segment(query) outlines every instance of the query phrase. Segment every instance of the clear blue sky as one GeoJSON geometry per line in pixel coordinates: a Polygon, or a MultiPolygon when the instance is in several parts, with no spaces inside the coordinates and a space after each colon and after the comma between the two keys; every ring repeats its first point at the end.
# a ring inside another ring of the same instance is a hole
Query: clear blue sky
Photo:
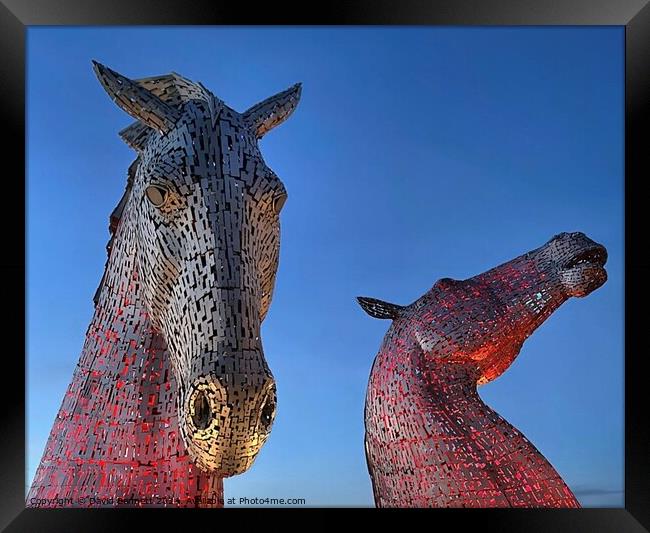
{"type": "Polygon", "coordinates": [[[116,135],[131,119],[110,101],[92,73],[91,58],[134,78],[177,72],[204,85],[238,111],[302,80],[303,98],[294,116],[260,141],[266,161],[284,181],[290,197],[282,214],[282,247],[275,296],[262,330],[266,356],[278,383],[279,412],[270,438],[250,472],[225,481],[226,497],[299,497],[311,505],[372,505],[372,495],[363,450],[363,405],[369,370],[389,322],[370,319],[355,303],[356,294],[407,304],[417,298],[441,277],[467,278],[538,246],[560,231],[582,231],[609,248],[609,282],[585,299],[568,301],[527,341],[519,358],[501,378],[480,389],[486,402],[527,435],[564,477],[584,506],[623,506],[623,323],[623,117],[624,31],[619,27],[588,28],[30,28],[28,32],[27,326],[28,456],[26,483],[30,483],[78,357],[93,309],[91,300],[105,266],[108,216],[123,191],[127,167],[135,155],[116,135]]]}

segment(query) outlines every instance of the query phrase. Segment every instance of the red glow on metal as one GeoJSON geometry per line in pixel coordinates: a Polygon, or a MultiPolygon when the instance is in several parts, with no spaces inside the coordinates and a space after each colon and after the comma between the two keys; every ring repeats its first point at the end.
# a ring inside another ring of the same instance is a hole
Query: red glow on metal
{"type": "Polygon", "coordinates": [[[526,339],[571,295],[585,295],[599,287],[607,278],[602,266],[606,257],[605,250],[581,233],[557,235],[544,246],[468,280],[440,280],[423,296],[406,307],[370,298],[360,298],[361,306],[374,318],[390,318],[392,322],[372,367],[366,399],[366,453],[376,504],[381,507],[580,507],[579,503],[555,469],[525,436],[484,403],[476,387],[497,378],[513,363],[526,339]]]}

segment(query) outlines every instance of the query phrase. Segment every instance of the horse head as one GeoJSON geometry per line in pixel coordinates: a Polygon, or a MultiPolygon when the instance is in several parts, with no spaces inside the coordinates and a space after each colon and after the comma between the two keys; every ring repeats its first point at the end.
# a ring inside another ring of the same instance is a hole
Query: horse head
{"type": "Polygon", "coordinates": [[[359,298],[359,302],[366,312],[375,318],[406,319],[408,332],[405,341],[414,354],[420,354],[423,366],[437,370],[466,371],[475,375],[478,384],[487,383],[502,374],[512,363],[518,354],[524,341],[563,303],[571,297],[584,297],[605,283],[607,276],[604,266],[607,259],[606,249],[579,232],[558,234],[542,246],[467,280],[439,279],[426,294],[409,306],[401,306],[369,298],[359,298]]]}
{"type": "Polygon", "coordinates": [[[152,324],[166,342],[178,388],[177,403],[180,432],[189,455],[202,470],[225,477],[247,471],[270,434],[276,411],[276,385],[263,351],[259,329],[271,302],[278,264],[281,209],[288,195],[282,182],[265,163],[258,146],[258,140],[292,113],[299,101],[301,89],[298,84],[259,103],[242,114],[230,108],[199,83],[195,83],[175,74],[133,81],[94,61],[95,74],[115,103],[137,121],[119,133],[138,154],[126,191],[115,216],[131,235],[132,252],[146,311],[152,324]]]}

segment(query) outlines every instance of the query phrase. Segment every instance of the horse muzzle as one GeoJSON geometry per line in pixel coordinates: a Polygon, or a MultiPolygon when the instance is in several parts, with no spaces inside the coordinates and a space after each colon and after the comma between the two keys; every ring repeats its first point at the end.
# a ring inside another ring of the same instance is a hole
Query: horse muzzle
{"type": "Polygon", "coordinates": [[[261,448],[268,438],[275,418],[277,400],[275,382],[271,374],[247,374],[231,373],[218,376],[211,373],[196,378],[192,383],[185,397],[181,399],[182,410],[179,417],[181,432],[187,451],[199,468],[207,472],[225,477],[241,474],[250,468],[261,448]]]}

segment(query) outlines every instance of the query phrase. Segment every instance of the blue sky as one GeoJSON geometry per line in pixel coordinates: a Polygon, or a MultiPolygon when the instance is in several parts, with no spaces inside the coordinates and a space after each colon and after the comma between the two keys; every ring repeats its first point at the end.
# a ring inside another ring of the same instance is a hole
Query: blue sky
{"type": "Polygon", "coordinates": [[[294,116],[260,141],[265,160],[283,180],[290,195],[282,214],[282,247],[274,300],[262,330],[266,357],[278,383],[278,413],[271,436],[249,473],[225,480],[226,497],[304,497],[309,505],[373,505],[363,448],[363,405],[369,370],[389,322],[370,319],[353,299],[360,294],[406,304],[418,298],[441,276],[464,280],[538,246],[560,231],[582,231],[609,248],[609,282],[587,298],[567,302],[526,342],[518,359],[500,379],[479,389],[486,402],[519,429],[543,452],[586,506],[622,506],[624,450],[623,237],[623,61],[624,31],[620,27],[490,28],[288,28],[33,28],[28,29],[27,332],[27,486],[31,483],[53,421],[76,365],[93,309],[91,300],[105,266],[108,216],[121,195],[133,153],[116,134],[132,120],[109,100],[90,69],[93,58],[134,79],[174,71],[201,83],[239,111],[302,80],[303,98],[294,116]]]}

